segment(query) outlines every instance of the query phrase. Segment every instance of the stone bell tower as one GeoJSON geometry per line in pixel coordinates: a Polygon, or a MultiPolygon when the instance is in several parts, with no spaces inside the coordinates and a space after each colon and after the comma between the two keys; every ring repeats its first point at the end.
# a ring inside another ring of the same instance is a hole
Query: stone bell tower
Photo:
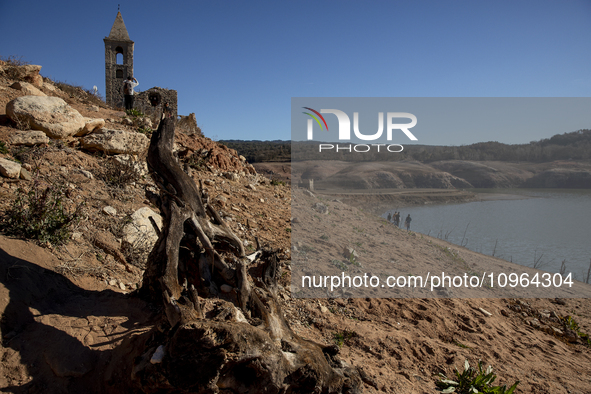
{"type": "Polygon", "coordinates": [[[123,20],[121,13],[118,11],[115,21],[111,29],[109,36],[104,38],[105,48],[105,95],[106,103],[112,106],[123,107],[123,95],[122,88],[124,80],[129,76],[133,77],[133,61],[134,43],[130,38],[123,20]]]}

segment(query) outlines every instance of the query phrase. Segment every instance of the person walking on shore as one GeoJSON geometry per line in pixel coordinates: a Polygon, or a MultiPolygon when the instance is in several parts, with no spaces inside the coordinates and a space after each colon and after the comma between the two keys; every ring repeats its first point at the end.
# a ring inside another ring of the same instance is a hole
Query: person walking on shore
{"type": "Polygon", "coordinates": [[[124,97],[124,104],[125,110],[133,109],[134,97],[133,98],[134,92],[134,88],[140,84],[136,79],[128,76],[126,81],[124,81],[123,89],[124,97]]]}
{"type": "Polygon", "coordinates": [[[410,215],[409,213],[405,220],[405,224],[407,231],[410,231],[410,224],[412,220],[410,216],[410,215]]]}

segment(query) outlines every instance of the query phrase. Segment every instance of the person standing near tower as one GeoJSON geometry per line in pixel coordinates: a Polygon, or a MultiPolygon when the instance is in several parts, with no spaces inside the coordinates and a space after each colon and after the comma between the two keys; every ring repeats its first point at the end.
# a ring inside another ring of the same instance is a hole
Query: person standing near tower
{"type": "Polygon", "coordinates": [[[134,99],[133,94],[134,96],[134,88],[140,84],[136,79],[128,76],[126,82],[125,80],[123,86],[124,100],[124,104],[125,110],[133,109],[134,99]]]}

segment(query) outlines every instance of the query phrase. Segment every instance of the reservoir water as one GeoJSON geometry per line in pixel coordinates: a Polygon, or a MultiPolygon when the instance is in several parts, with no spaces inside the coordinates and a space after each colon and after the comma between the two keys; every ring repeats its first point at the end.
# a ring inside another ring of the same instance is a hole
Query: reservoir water
{"type": "Polygon", "coordinates": [[[522,198],[518,199],[510,199],[486,200],[467,203],[401,208],[401,222],[409,213],[412,219],[411,230],[417,232],[430,235],[484,254],[491,255],[522,265],[538,268],[550,272],[559,272],[563,261],[565,261],[566,273],[572,272],[575,279],[585,281],[590,264],[591,254],[591,190],[539,189],[482,189],[475,192],[511,194],[522,198]]]}

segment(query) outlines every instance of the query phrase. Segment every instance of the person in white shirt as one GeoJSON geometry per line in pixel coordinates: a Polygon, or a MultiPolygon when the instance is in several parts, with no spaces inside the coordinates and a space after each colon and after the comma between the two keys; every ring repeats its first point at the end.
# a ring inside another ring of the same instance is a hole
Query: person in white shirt
{"type": "Polygon", "coordinates": [[[140,84],[136,79],[128,76],[126,81],[124,81],[123,89],[124,97],[124,106],[126,110],[133,109],[134,97],[133,98],[134,92],[134,88],[140,84]]]}

